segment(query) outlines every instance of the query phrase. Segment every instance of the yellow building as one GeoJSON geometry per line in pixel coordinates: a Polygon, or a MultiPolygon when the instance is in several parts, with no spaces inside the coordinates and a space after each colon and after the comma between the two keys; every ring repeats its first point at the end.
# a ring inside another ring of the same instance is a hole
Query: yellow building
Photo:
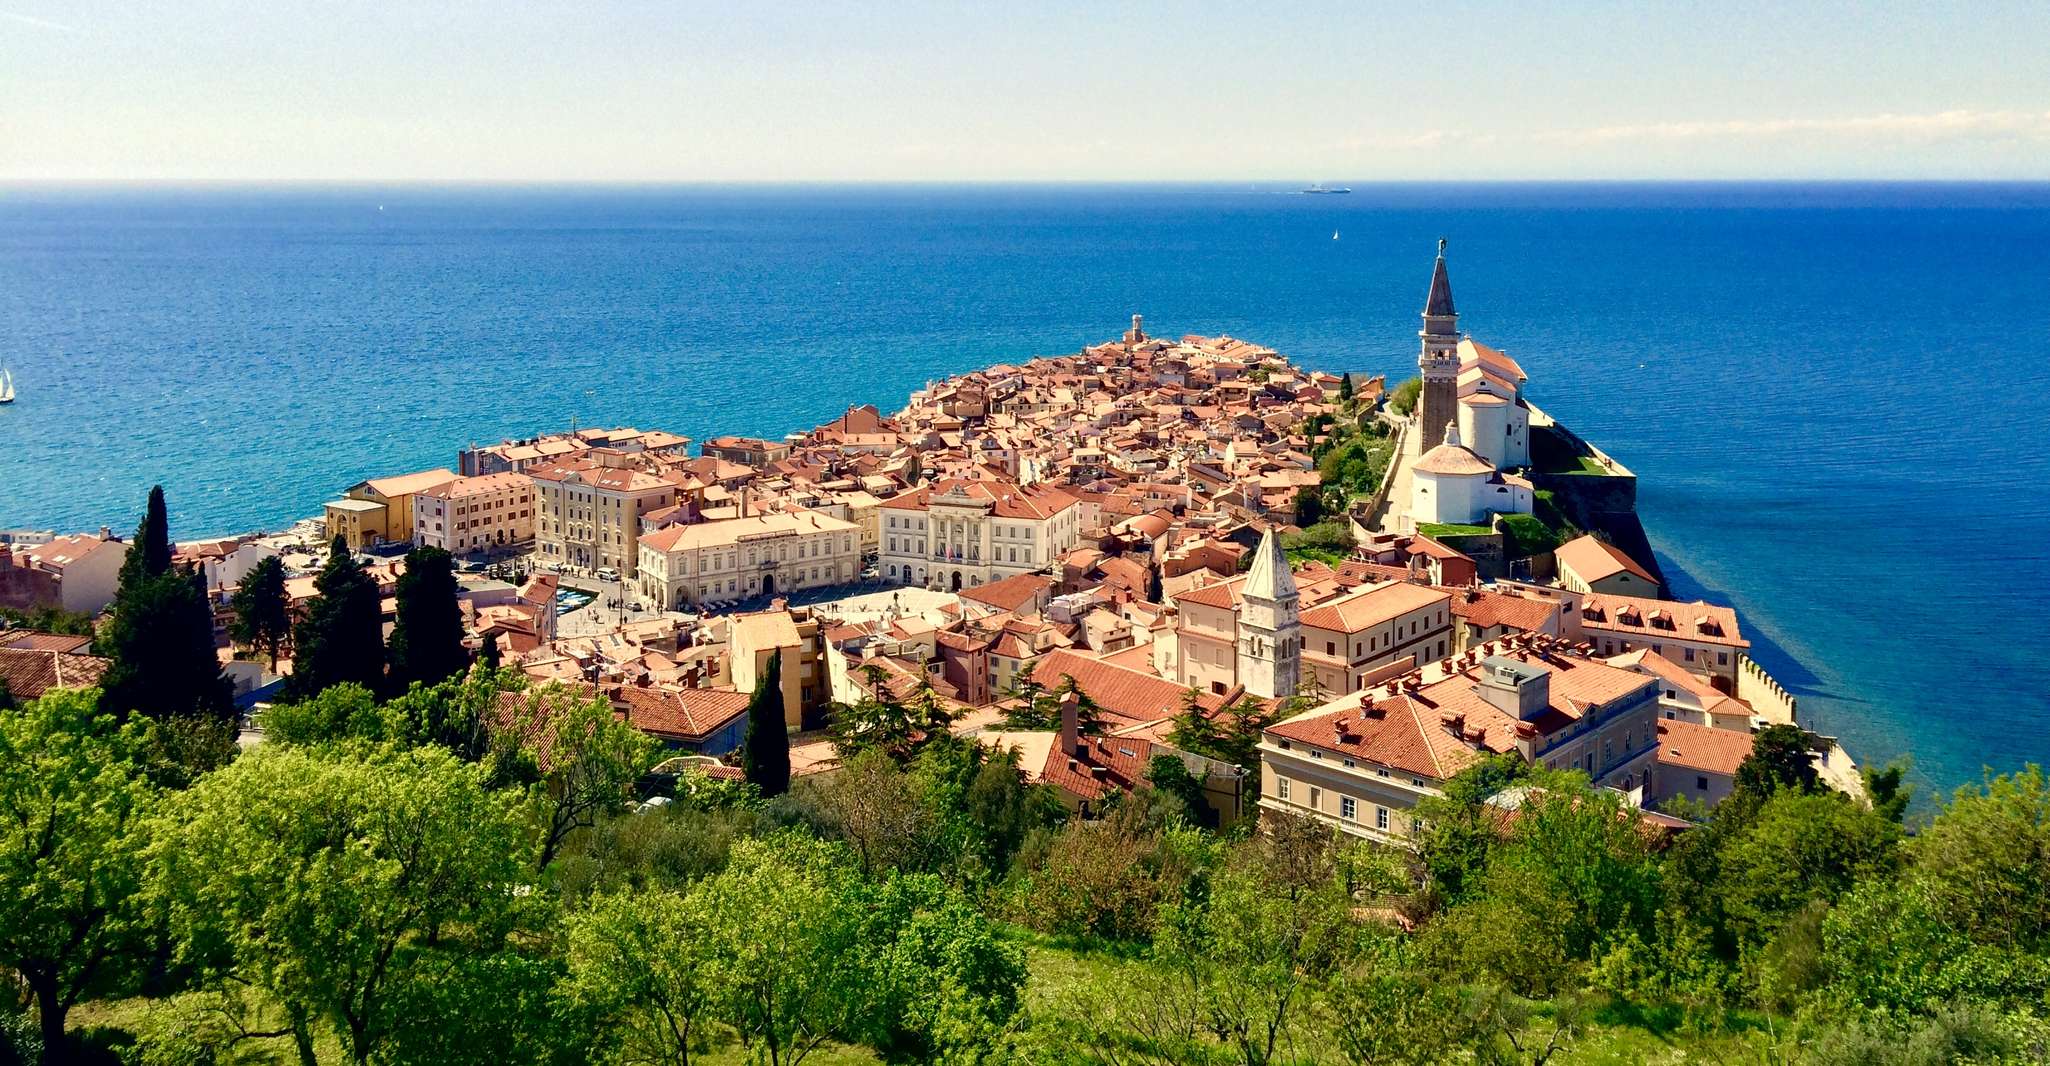
{"type": "Polygon", "coordinates": [[[807,609],[770,611],[731,617],[729,621],[729,669],[736,692],[752,693],[773,657],[781,656],[781,685],[786,725],[792,731],[802,728],[805,711],[821,708],[830,694],[820,626],[807,609]]]}
{"type": "Polygon", "coordinates": [[[360,551],[384,542],[409,542],[413,527],[413,498],[416,494],[445,485],[458,477],[450,470],[438,468],[411,474],[366,480],[348,488],[343,499],[326,504],[325,513],[328,539],[340,535],[351,550],[360,551]]]}

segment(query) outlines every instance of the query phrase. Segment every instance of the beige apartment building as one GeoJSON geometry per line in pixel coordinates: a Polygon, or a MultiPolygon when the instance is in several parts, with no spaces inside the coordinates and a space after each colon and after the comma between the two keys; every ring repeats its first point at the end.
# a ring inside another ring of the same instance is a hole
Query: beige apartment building
{"type": "Polygon", "coordinates": [[[1507,753],[1557,769],[1580,769],[1598,786],[1617,788],[1639,803],[1650,800],[1658,752],[1659,701],[1657,679],[1583,656],[1564,643],[1541,639],[1512,646],[1507,641],[1458,658],[1449,674],[1430,666],[1346,695],[1264,731],[1261,744],[1262,808],[1316,818],[1354,836],[1403,843],[1412,831],[1412,810],[1423,797],[1440,794],[1445,781],[1489,753],[1507,753]]]}
{"type": "Polygon", "coordinates": [[[1417,664],[1441,659],[1451,653],[1454,638],[1449,593],[1441,589],[1405,582],[1390,582],[1353,591],[1300,614],[1304,677],[1310,682],[1314,694],[1327,699],[1359,691],[1366,676],[1381,667],[1412,656],[1417,664]]]}
{"type": "Polygon", "coordinates": [[[1584,638],[1603,655],[1615,655],[1646,648],[1695,675],[1705,677],[1722,693],[1735,693],[1738,673],[1750,642],[1742,636],[1734,609],[1700,602],[1689,603],[1618,595],[1590,594],[1583,598],[1580,609],[1580,625],[1584,638]]]}
{"type": "Polygon", "coordinates": [[[552,463],[530,468],[526,473],[534,485],[536,554],[544,561],[585,569],[612,568],[627,576],[636,569],[642,515],[675,503],[678,486],[664,479],[629,466],[625,455],[595,450],[589,455],[569,463],[552,463]]]}
{"type": "Polygon", "coordinates": [[[733,601],[855,581],[862,565],[856,524],[814,511],[796,510],[663,528],[639,537],[636,580],[641,597],[666,609],[695,608],[707,602],[733,601]]]}
{"type": "Polygon", "coordinates": [[[527,544],[535,538],[535,484],[532,478],[518,472],[502,472],[478,476],[462,477],[413,495],[412,541],[415,545],[441,548],[456,554],[503,549],[527,544]]]}

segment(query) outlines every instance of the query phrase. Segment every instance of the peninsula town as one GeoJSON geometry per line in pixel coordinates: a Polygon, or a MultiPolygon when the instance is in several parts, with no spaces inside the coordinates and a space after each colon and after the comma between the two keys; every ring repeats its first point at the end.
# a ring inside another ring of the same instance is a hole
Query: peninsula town
{"type": "MultiPolygon", "coordinates": [[[[388,635],[410,548],[438,549],[463,562],[455,588],[468,647],[533,679],[595,693],[664,749],[716,776],[736,777],[751,693],[774,676],[797,776],[838,768],[832,709],[924,692],[955,734],[1019,754],[1024,771],[1084,816],[1140,786],[1157,756],[1183,761],[1222,826],[1267,810],[1315,818],[1359,838],[1403,843],[1416,803],[1489,754],[1576,771],[1649,813],[1722,800],[1761,728],[1799,725],[1796,701],[1757,664],[1731,608],[1671,599],[1634,513],[1634,475],[1539,409],[1518,360],[1460,331],[1442,241],[1423,307],[1417,379],[1391,392],[1383,379],[1304,371],[1273,350],[1234,337],[1150,337],[1137,314],[1121,337],[1068,355],[997,366],[930,384],[891,416],[867,405],[787,439],[691,438],[659,430],[587,428],[460,450],[455,466],[363,480],[292,531],[176,545],[176,559],[201,573],[216,615],[218,653],[246,718],[245,744],[261,739],[266,705],[293,671],[289,631],[265,655],[234,642],[236,589],[264,558],[280,560],[290,617],[304,619],[331,546],[355,556],[378,586],[388,635]],[[1258,733],[1244,760],[1221,759],[1216,745],[1176,745],[1196,720],[1258,733]],[[1055,715],[1032,712],[1040,693],[1061,693],[1055,715]]],[[[97,614],[111,603],[129,545],[105,531],[67,536],[14,532],[0,549],[0,606],[97,614]]],[[[89,638],[18,629],[0,636],[0,674],[17,700],[99,680],[109,663],[89,653],[89,638]]],[[[1802,733],[1822,778],[1855,793],[1859,774],[1834,738],[1802,733]]]]}
{"type": "Polygon", "coordinates": [[[17,996],[0,1018],[0,1063],[1014,1063],[1171,1064],[2043,1061],[2050,925],[2039,904],[2049,792],[2034,768],[1969,791],[1911,831],[1904,765],[1861,769],[1759,664],[1732,608],[1674,599],[1638,521],[1632,472],[1544,412],[1522,361],[1463,332],[1442,241],[1427,279],[1413,380],[1306,371],[1277,351],[1235,337],[1152,337],[1140,317],[1103,344],[931,382],[893,414],[868,405],[781,440],[588,427],[461,448],[449,467],[365,479],[287,531],[179,543],[173,501],[152,490],[135,534],[8,531],[0,548],[0,964],[17,996]]]}

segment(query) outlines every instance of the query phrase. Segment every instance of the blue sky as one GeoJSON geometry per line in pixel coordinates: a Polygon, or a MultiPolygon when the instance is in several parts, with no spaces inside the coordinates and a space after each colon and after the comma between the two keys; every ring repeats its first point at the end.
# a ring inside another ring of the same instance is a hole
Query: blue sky
{"type": "Polygon", "coordinates": [[[1574,178],[2050,178],[2050,4],[1877,4],[1315,3],[1003,4],[400,3],[0,0],[0,179],[199,179],[733,181],[998,180],[1468,180],[1574,178]]]}

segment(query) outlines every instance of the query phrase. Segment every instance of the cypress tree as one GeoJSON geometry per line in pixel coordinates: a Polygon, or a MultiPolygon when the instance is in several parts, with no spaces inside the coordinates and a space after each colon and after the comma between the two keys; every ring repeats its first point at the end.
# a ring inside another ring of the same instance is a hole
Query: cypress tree
{"type": "Polygon", "coordinates": [[[137,712],[154,719],[202,718],[231,719],[234,713],[231,684],[222,673],[215,644],[212,608],[200,570],[173,570],[144,578],[118,600],[103,639],[111,664],[102,680],[101,710],[121,718],[137,712]]]}
{"type": "Polygon", "coordinates": [[[412,549],[405,558],[405,570],[396,584],[396,623],[389,642],[390,686],[401,693],[415,681],[429,686],[465,672],[470,658],[463,644],[465,629],[458,600],[458,588],[452,554],[440,548],[424,547],[412,549]]]}
{"type": "Polygon", "coordinates": [[[171,569],[172,551],[168,534],[167,504],[161,486],[153,486],[148,496],[145,514],[134,536],[119,572],[117,598],[131,589],[138,588],[144,580],[165,574],[171,569]]]}
{"type": "Polygon", "coordinates": [[[1342,375],[1338,391],[1338,397],[1342,403],[1349,403],[1355,397],[1355,388],[1350,373],[1346,372],[1342,375]]]}
{"type": "Polygon", "coordinates": [[[376,692],[382,688],[384,656],[380,600],[376,583],[352,556],[339,535],[332,542],[330,559],[315,582],[317,593],[294,632],[294,667],[288,689],[293,698],[304,699],[338,683],[354,682],[376,692]]]}
{"type": "Polygon", "coordinates": [[[269,556],[262,559],[244,575],[232,599],[236,617],[231,633],[236,640],[253,649],[266,652],[274,671],[278,663],[283,643],[290,634],[291,624],[284,569],[279,557],[269,556]]]}
{"type": "Polygon", "coordinates": [[[213,611],[201,570],[177,570],[172,564],[165,497],[160,485],[151,489],[144,515],[122,564],[111,620],[99,640],[99,650],[113,661],[102,680],[100,710],[121,718],[137,712],[155,719],[198,718],[231,719],[234,713],[231,684],[222,673],[215,644],[213,611]]]}
{"type": "Polygon", "coordinates": [[[779,795],[789,790],[790,758],[780,679],[781,655],[780,650],[770,658],[768,667],[758,682],[747,711],[748,725],[743,744],[743,769],[746,781],[755,784],[765,798],[779,795]]]}
{"type": "Polygon", "coordinates": [[[495,671],[501,668],[502,657],[497,635],[493,633],[489,633],[484,636],[480,650],[478,660],[485,669],[495,671]]]}

